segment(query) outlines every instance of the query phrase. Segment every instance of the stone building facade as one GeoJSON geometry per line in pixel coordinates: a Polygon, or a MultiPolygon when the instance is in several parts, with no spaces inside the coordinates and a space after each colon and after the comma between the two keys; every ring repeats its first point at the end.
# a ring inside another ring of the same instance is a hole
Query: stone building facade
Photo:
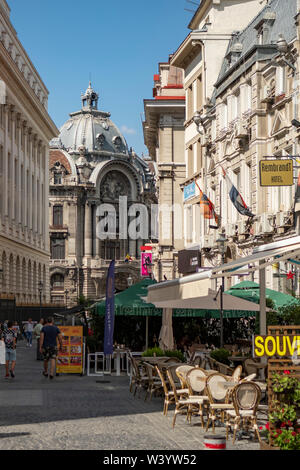
{"type": "Polygon", "coordinates": [[[85,94],[81,95],[82,107],[80,111],[70,114],[70,119],[62,126],[59,137],[50,142],[50,201],[49,210],[51,259],[50,264],[50,278],[51,300],[55,303],[64,303],[69,306],[75,305],[81,295],[95,300],[105,296],[106,275],[109,264],[113,258],[116,262],[116,290],[125,290],[129,281],[136,282],[140,279],[140,248],[149,237],[151,220],[151,204],[155,202],[154,187],[154,180],[147,161],[137,156],[133,150],[128,148],[126,141],[110,118],[110,113],[98,110],[98,95],[92,88],[90,84],[85,94]],[[129,228],[136,222],[137,234],[133,237],[129,228]],[[146,224],[138,224],[138,218],[143,215],[148,219],[146,224]],[[101,227],[108,232],[104,237],[99,235],[101,227]],[[115,224],[110,225],[112,212],[115,217],[115,224]],[[109,231],[111,227],[116,229],[114,234],[109,231]]]}
{"type": "Polygon", "coordinates": [[[38,304],[40,300],[39,288],[41,289],[42,303],[49,303],[49,256],[48,183],[49,141],[59,132],[47,113],[48,91],[20,42],[10,20],[10,8],[5,0],[0,0],[0,267],[2,271],[0,278],[0,293],[5,296],[14,296],[18,304],[38,304]]]}
{"type": "MultiPolygon", "coordinates": [[[[202,266],[207,268],[220,265],[221,259],[216,240],[221,231],[227,238],[226,262],[252,254],[254,248],[263,244],[283,240],[299,233],[298,213],[295,209],[295,195],[297,188],[297,159],[294,159],[294,185],[279,187],[260,187],[259,162],[265,157],[283,157],[299,155],[299,18],[299,6],[297,0],[271,0],[267,2],[235,2],[252,5],[253,9],[247,9],[242,19],[245,24],[235,23],[234,14],[231,21],[226,21],[226,7],[229,14],[232,2],[204,2],[198,9],[192,22],[204,31],[194,31],[173,56],[171,63],[185,70],[185,86],[187,97],[186,140],[187,186],[196,180],[203,191],[214,204],[220,219],[218,230],[212,228],[214,221],[204,219],[200,214],[199,195],[197,188],[192,198],[186,201],[187,211],[191,216],[185,218],[186,233],[185,242],[186,247],[197,246],[201,252],[202,266]],[[222,44],[227,46],[221,62],[210,66],[206,47],[207,33],[217,34],[220,22],[216,21],[216,28],[210,12],[208,24],[203,6],[209,6],[226,26],[231,27],[230,38],[222,44]],[[249,218],[239,213],[229,199],[229,189],[223,176],[223,168],[241,194],[254,216],[249,218]],[[198,82],[194,83],[199,75],[203,81],[203,86],[198,82]],[[217,3],[223,5],[224,11],[219,10],[217,3]],[[193,45],[188,49],[191,40],[193,45]],[[193,52],[197,47],[198,53],[193,52]]],[[[267,270],[267,287],[283,291],[299,291],[296,265],[285,262],[275,264],[267,270]],[[294,279],[287,279],[286,273],[294,271],[294,279]]],[[[226,287],[246,279],[258,280],[257,275],[236,276],[226,280],[226,287]]],[[[241,21],[241,14],[236,19],[241,21]]]]}
{"type": "Polygon", "coordinates": [[[181,69],[172,66],[168,63],[159,63],[159,74],[154,75],[153,99],[144,99],[145,120],[143,124],[144,140],[149,152],[150,158],[155,162],[156,176],[156,190],[160,209],[164,208],[167,210],[160,210],[158,216],[158,237],[159,243],[153,245],[154,275],[156,280],[172,279],[178,276],[178,252],[184,248],[183,237],[183,219],[180,211],[172,210],[172,207],[181,206],[182,195],[181,186],[185,179],[186,165],[184,158],[184,128],[185,106],[185,92],[183,88],[183,75],[181,69]]]}

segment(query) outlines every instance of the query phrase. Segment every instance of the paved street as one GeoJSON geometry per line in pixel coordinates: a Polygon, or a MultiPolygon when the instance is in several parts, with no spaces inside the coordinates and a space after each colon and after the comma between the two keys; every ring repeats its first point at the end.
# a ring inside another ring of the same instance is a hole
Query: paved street
{"type": "MultiPolygon", "coordinates": [[[[22,449],[71,450],[187,450],[202,450],[204,433],[195,417],[192,426],[188,425],[184,416],[178,416],[175,431],[171,426],[173,413],[172,408],[167,419],[162,414],[162,399],[155,396],[151,402],[144,402],[143,398],[133,398],[129,391],[129,377],[85,377],[66,375],[56,377],[52,382],[41,375],[42,363],[35,360],[35,344],[29,349],[22,340],[18,345],[16,375],[15,379],[4,380],[4,366],[1,366],[0,389],[1,410],[0,415],[0,449],[18,450],[22,449]]],[[[227,449],[259,449],[258,442],[244,439],[233,446],[228,442],[227,449]]]]}

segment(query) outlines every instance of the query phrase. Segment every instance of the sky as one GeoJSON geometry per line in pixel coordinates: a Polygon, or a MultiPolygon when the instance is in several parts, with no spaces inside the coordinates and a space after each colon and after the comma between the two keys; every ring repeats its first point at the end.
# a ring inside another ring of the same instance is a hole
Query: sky
{"type": "Polygon", "coordinates": [[[81,93],[86,91],[91,78],[93,88],[99,93],[99,109],[110,112],[112,121],[118,126],[127,141],[129,147],[133,147],[138,155],[147,155],[147,149],[144,144],[142,127],[143,113],[143,99],[152,99],[153,75],[158,73],[158,62],[168,62],[169,54],[175,52],[189,32],[188,25],[193,13],[184,9],[196,9],[195,5],[187,0],[12,0],[7,0],[11,10],[11,20],[21,42],[49,91],[49,105],[48,112],[59,129],[67,120],[70,113],[81,109],[81,93]]]}

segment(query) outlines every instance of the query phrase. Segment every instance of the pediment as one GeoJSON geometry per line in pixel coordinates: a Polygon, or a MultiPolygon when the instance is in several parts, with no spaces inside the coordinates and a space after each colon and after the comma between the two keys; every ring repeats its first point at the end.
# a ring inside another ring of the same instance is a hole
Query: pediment
{"type": "Polygon", "coordinates": [[[286,118],[286,116],[284,112],[282,111],[277,111],[275,114],[274,120],[272,128],[271,133],[272,136],[286,131],[289,126],[289,124],[286,118]]]}

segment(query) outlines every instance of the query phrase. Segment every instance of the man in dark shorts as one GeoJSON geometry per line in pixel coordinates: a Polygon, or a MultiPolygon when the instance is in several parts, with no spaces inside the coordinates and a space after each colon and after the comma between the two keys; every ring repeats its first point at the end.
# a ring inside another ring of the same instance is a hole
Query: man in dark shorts
{"type": "Polygon", "coordinates": [[[48,378],[48,365],[50,360],[50,379],[53,379],[54,375],[56,359],[58,351],[57,342],[58,339],[60,348],[62,348],[62,335],[60,331],[53,323],[53,318],[51,317],[47,319],[46,325],[42,329],[40,335],[40,353],[43,354],[44,362],[44,368],[43,375],[48,378]]]}

